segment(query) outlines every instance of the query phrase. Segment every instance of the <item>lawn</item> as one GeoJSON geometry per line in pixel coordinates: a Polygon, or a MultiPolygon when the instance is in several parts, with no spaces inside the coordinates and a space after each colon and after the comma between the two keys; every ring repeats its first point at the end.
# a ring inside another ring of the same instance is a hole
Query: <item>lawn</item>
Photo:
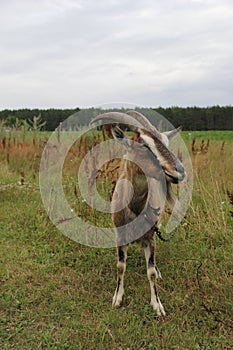
{"type": "MultiPolygon", "coordinates": [[[[117,310],[112,309],[111,304],[116,282],[116,258],[115,249],[94,248],[82,245],[67,238],[50,222],[41,200],[38,175],[41,154],[48,135],[40,132],[34,137],[22,139],[21,135],[1,136],[0,145],[0,192],[1,204],[0,217],[1,307],[0,350],[57,349],[66,350],[85,349],[128,349],[203,350],[233,349],[232,258],[232,216],[233,206],[230,202],[230,196],[233,192],[233,132],[183,132],[184,139],[191,154],[194,176],[194,188],[191,204],[173,240],[167,244],[157,239],[157,263],[164,278],[158,283],[160,297],[167,314],[165,318],[157,318],[150,305],[150,292],[143,250],[137,245],[130,245],[125,282],[125,297],[123,307],[117,310]],[[208,148],[201,147],[203,138],[205,147],[209,139],[208,148]]],[[[79,155],[87,146],[84,141],[82,145],[75,145],[68,155],[65,163],[64,184],[68,198],[77,211],[81,208],[80,200],[75,190],[77,166],[79,155]]],[[[93,219],[92,213],[83,209],[83,213],[89,220],[93,219]]]]}

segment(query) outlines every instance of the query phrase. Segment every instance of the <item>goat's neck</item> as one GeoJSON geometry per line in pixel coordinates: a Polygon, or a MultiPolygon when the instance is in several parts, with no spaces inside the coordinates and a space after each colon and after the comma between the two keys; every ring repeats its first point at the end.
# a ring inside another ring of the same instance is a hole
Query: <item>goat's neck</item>
{"type": "Polygon", "coordinates": [[[143,172],[142,171],[137,165],[132,163],[133,162],[126,162],[125,167],[125,172],[127,180],[129,180],[131,183],[134,189],[134,191],[137,195],[137,193],[145,192],[147,193],[148,186],[147,179],[143,172]]]}
{"type": "Polygon", "coordinates": [[[129,181],[131,182],[134,191],[132,199],[129,205],[129,207],[135,214],[139,214],[143,208],[146,202],[148,193],[148,185],[146,177],[137,165],[132,163],[133,162],[126,162],[125,167],[125,178],[129,181]]]}

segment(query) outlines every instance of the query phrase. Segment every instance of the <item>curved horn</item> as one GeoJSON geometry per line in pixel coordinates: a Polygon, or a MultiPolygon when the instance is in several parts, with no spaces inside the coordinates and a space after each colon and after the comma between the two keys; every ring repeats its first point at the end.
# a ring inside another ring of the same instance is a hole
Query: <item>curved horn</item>
{"type": "Polygon", "coordinates": [[[92,124],[100,120],[105,120],[109,122],[124,124],[128,126],[131,130],[136,131],[143,128],[144,125],[138,120],[131,116],[125,113],[117,112],[109,112],[99,115],[93,119],[90,123],[91,124],[92,124]]]}
{"type": "Polygon", "coordinates": [[[129,110],[131,111],[127,111],[126,114],[132,117],[140,123],[144,128],[148,130],[148,129],[154,131],[154,130],[158,131],[157,130],[144,115],[134,110],[129,110]]]}
{"type": "Polygon", "coordinates": [[[160,140],[162,140],[162,138],[161,134],[151,122],[142,114],[134,110],[130,110],[125,113],[131,116],[136,120],[142,124],[144,129],[151,132],[160,140]]]}

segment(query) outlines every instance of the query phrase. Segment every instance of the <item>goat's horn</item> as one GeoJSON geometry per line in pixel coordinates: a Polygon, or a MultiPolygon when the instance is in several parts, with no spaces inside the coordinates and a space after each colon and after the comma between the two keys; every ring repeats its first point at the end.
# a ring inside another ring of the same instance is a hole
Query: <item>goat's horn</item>
{"type": "Polygon", "coordinates": [[[132,117],[140,123],[145,129],[156,130],[156,129],[144,115],[134,110],[129,110],[131,111],[127,111],[126,114],[132,117]]]}
{"type": "Polygon", "coordinates": [[[92,124],[100,120],[105,120],[111,123],[118,123],[127,125],[131,130],[136,131],[143,128],[145,126],[140,122],[141,121],[134,118],[134,117],[124,113],[118,112],[109,112],[99,115],[93,119],[90,123],[91,124],[92,124]]]}
{"type": "Polygon", "coordinates": [[[161,135],[159,131],[156,128],[144,115],[134,110],[131,110],[126,112],[126,114],[130,115],[132,117],[139,122],[141,122],[139,123],[144,126],[142,127],[148,131],[152,132],[155,136],[161,140],[161,135]]]}

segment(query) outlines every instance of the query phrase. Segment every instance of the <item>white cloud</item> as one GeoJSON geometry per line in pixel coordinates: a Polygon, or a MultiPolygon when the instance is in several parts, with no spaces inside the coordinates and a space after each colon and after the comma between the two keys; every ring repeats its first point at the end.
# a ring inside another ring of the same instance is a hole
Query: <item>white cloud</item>
{"type": "Polygon", "coordinates": [[[0,90],[0,108],[31,107],[67,107],[91,105],[112,101],[127,101],[149,106],[164,105],[198,105],[231,104],[233,48],[233,30],[232,26],[233,6],[230,1],[200,0],[153,1],[149,0],[120,1],[70,0],[44,0],[39,2],[35,0],[5,0],[0,3],[0,90]]]}

